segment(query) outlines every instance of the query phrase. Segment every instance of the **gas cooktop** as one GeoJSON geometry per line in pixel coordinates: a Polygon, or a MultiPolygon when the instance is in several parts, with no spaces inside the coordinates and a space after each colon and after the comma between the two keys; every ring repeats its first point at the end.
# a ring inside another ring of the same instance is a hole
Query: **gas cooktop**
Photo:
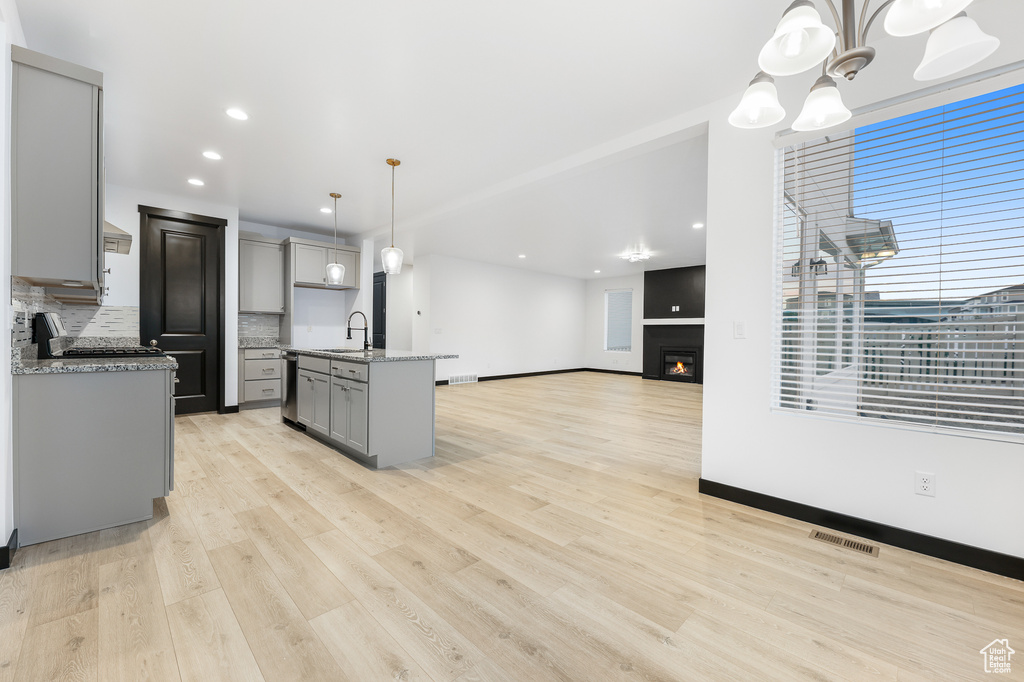
{"type": "Polygon", "coordinates": [[[165,353],[161,349],[154,347],[75,347],[65,350],[60,357],[71,359],[114,358],[125,357],[164,357],[165,353]]]}

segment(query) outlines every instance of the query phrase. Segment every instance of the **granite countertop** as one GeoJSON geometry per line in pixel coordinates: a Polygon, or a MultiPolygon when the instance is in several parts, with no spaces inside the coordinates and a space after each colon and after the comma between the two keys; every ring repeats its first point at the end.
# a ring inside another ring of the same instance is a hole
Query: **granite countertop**
{"type": "Polygon", "coordinates": [[[238,348],[242,349],[269,348],[276,348],[279,344],[279,337],[264,336],[248,337],[238,336],[238,348]]]}
{"type": "Polygon", "coordinates": [[[143,357],[136,358],[123,357],[111,358],[85,359],[43,359],[23,360],[16,365],[12,365],[12,374],[16,375],[127,371],[154,370],[176,370],[178,366],[176,361],[171,357],[143,357]]]}
{"type": "Polygon", "coordinates": [[[373,349],[369,351],[364,351],[357,349],[308,349],[282,345],[281,350],[294,352],[300,354],[331,359],[363,363],[380,362],[413,361],[427,361],[458,358],[458,354],[426,354],[409,351],[405,351],[385,349],[373,349]]]}

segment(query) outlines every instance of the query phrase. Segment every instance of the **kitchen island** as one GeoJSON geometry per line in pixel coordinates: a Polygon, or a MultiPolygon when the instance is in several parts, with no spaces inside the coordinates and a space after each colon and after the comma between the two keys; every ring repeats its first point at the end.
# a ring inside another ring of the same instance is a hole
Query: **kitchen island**
{"type": "Polygon", "coordinates": [[[282,406],[283,418],[346,455],[376,469],[434,456],[434,418],[435,361],[454,358],[458,355],[426,354],[397,350],[303,349],[282,346],[288,364],[288,356],[297,356],[294,377],[290,382],[287,370],[284,402],[282,406]]]}

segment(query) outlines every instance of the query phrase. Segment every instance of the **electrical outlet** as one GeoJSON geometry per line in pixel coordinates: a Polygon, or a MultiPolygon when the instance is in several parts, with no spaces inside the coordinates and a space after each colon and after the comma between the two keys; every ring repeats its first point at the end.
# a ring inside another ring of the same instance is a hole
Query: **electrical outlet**
{"type": "Polygon", "coordinates": [[[936,496],[936,478],[935,474],[917,471],[915,474],[915,494],[934,497],[936,496]]]}
{"type": "Polygon", "coordinates": [[[308,325],[307,328],[307,332],[312,332],[313,330],[313,329],[312,325],[308,325]]]}

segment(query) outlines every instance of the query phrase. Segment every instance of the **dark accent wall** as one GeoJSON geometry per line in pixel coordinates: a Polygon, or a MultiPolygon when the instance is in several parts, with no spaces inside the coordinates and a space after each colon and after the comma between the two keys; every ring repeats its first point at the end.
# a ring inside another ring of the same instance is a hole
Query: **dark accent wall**
{"type": "Polygon", "coordinates": [[[705,314],[705,278],[706,266],[697,266],[650,271],[644,272],[644,319],[681,318],[703,318],[705,314]],[[672,311],[673,306],[679,306],[679,311],[672,311]]]}
{"type": "Polygon", "coordinates": [[[703,371],[704,325],[679,325],[645,325],[643,333],[643,379],[660,379],[661,373],[661,351],[662,347],[671,348],[695,348],[700,350],[699,359],[700,367],[696,375],[698,383],[703,383],[703,371]]]}

